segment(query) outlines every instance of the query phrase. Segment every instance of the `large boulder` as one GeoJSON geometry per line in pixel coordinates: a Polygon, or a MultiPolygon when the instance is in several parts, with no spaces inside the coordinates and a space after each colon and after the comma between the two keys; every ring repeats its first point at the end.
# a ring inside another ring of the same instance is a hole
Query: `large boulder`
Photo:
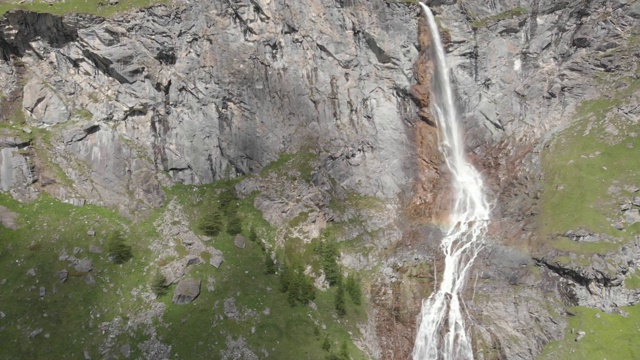
{"type": "Polygon", "coordinates": [[[177,285],[174,291],[174,295],[172,301],[176,304],[186,304],[191,302],[197,298],[200,292],[200,287],[201,281],[197,279],[191,278],[187,278],[181,280],[177,285]]]}

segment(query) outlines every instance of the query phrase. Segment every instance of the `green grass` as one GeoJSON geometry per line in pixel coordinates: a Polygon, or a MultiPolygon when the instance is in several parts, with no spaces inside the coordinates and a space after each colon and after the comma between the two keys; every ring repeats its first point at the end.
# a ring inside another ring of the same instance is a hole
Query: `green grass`
{"type": "Polygon", "coordinates": [[[57,1],[51,5],[43,1],[35,0],[30,3],[19,4],[18,0],[0,0],[0,15],[4,15],[8,11],[16,9],[44,13],[50,13],[56,15],[63,15],[69,13],[84,13],[107,17],[132,9],[147,7],[158,4],[167,4],[170,0],[122,0],[116,5],[108,5],[108,0],[75,0],[57,1]],[[99,6],[99,2],[106,5],[99,6]]]}
{"type": "Polygon", "coordinates": [[[623,215],[618,207],[622,199],[631,195],[622,190],[626,184],[634,185],[640,173],[640,141],[635,137],[626,136],[632,132],[640,133],[640,125],[623,118],[609,114],[613,110],[628,101],[628,95],[640,87],[640,81],[630,81],[625,89],[605,98],[583,102],[577,109],[576,123],[556,136],[542,153],[544,177],[544,190],[542,195],[541,234],[543,238],[554,239],[553,244],[556,248],[581,254],[607,253],[615,250],[640,230],[639,224],[635,224],[622,231],[615,229],[611,224],[623,215]],[[583,228],[596,233],[608,234],[619,241],[596,243],[577,243],[565,238],[557,238],[557,235],[578,228],[583,228]],[[620,132],[616,135],[607,130],[610,123],[620,132]],[[618,194],[608,191],[613,186],[621,189],[618,194]]]}
{"type": "MultiPolygon", "coordinates": [[[[348,332],[358,334],[357,323],[366,321],[366,307],[354,305],[347,299],[347,316],[340,319],[336,317],[333,303],[335,289],[316,292],[316,311],[304,305],[290,306],[285,293],[281,293],[278,275],[265,275],[264,253],[259,244],[247,241],[245,250],[236,248],[230,235],[223,233],[213,238],[211,245],[224,252],[225,260],[220,269],[203,266],[197,267],[189,274],[202,279],[215,278],[215,291],[208,292],[204,280],[202,294],[195,302],[186,306],[173,305],[168,297],[162,301],[168,306],[164,321],[173,325],[161,331],[161,336],[171,344],[173,354],[180,359],[207,359],[225,347],[227,337],[237,340],[242,336],[259,358],[265,357],[262,349],[268,352],[270,358],[285,359],[297,359],[302,358],[323,359],[326,353],[321,348],[326,333],[334,343],[334,350],[346,339],[352,359],[365,359],[364,355],[352,343],[348,332]],[[239,312],[253,314],[242,321],[228,319],[224,313],[224,299],[234,297],[239,312]],[[183,334],[180,338],[172,339],[176,333],[183,334]],[[269,308],[269,315],[264,314],[265,308],[269,308]],[[320,335],[315,335],[318,327],[320,335]],[[324,324],[326,330],[321,329],[324,324]]],[[[220,181],[200,187],[178,185],[165,190],[169,198],[177,197],[194,228],[201,210],[205,208],[207,201],[216,201],[216,195],[233,188],[241,179],[220,181]]],[[[277,230],[262,218],[262,214],[253,205],[257,192],[238,201],[238,213],[243,222],[243,235],[248,238],[251,227],[257,230],[258,238],[266,241],[268,251],[273,251],[277,230]]],[[[312,248],[319,240],[305,245],[300,239],[288,238],[284,248],[277,251],[281,261],[286,256],[290,261],[297,260],[306,265],[310,263],[315,271],[320,267],[312,248]]],[[[296,160],[296,154],[285,157],[266,171],[289,171],[291,162],[296,160]]]]}
{"type": "Polygon", "coordinates": [[[588,360],[624,360],[640,358],[640,344],[637,340],[640,332],[640,306],[621,308],[630,314],[626,317],[616,314],[607,314],[595,309],[580,307],[570,308],[575,315],[569,318],[569,323],[566,329],[564,340],[550,343],[538,359],[543,360],[581,359],[588,360]],[[581,341],[575,341],[579,331],[587,333],[581,341]]]}
{"type": "Polygon", "coordinates": [[[640,278],[637,274],[633,274],[633,275],[627,277],[624,282],[624,286],[628,289],[632,289],[635,290],[640,289],[640,278]]]}
{"type": "Polygon", "coordinates": [[[277,174],[279,176],[285,176],[292,180],[302,180],[310,183],[312,179],[312,173],[315,169],[318,158],[317,154],[307,149],[306,149],[299,152],[291,154],[282,154],[277,160],[270,163],[262,169],[261,174],[266,175],[273,173],[277,174]]]}
{"type": "Polygon", "coordinates": [[[480,19],[476,20],[471,23],[472,28],[477,29],[485,27],[492,23],[516,17],[519,17],[528,13],[527,9],[520,7],[516,7],[516,8],[508,10],[498,14],[480,19]]]}
{"type": "Polygon", "coordinates": [[[0,279],[7,279],[6,284],[0,286],[0,308],[7,316],[1,321],[4,331],[0,331],[0,359],[32,359],[80,358],[85,348],[98,357],[98,347],[105,338],[97,328],[98,323],[133,311],[143,305],[130,294],[135,287],[146,282],[144,268],[150,259],[144,245],[151,235],[144,223],[127,233],[129,242],[133,247],[134,259],[121,267],[107,261],[106,254],[93,254],[88,252],[88,244],[98,245],[106,250],[106,235],[115,229],[125,230],[130,227],[130,223],[109,210],[95,206],[75,207],[43,195],[35,202],[28,204],[17,203],[2,193],[0,197],[0,204],[19,214],[20,229],[13,231],[0,226],[0,279]],[[93,285],[87,285],[68,263],[57,259],[62,251],[72,254],[75,246],[84,249],[77,257],[91,259],[94,265],[92,273],[97,283],[93,285]],[[56,279],[56,272],[67,268],[71,276],[64,284],[56,279]],[[28,333],[42,327],[43,333],[30,339],[28,333]],[[47,294],[42,300],[37,292],[40,286],[46,287],[47,294]],[[89,229],[94,229],[97,233],[96,237],[90,237],[86,234],[89,229]],[[31,268],[35,269],[36,276],[31,276],[26,273],[31,268]],[[93,316],[94,320],[90,326],[88,320],[93,316]]]}
{"type": "MultiPolygon", "coordinates": [[[[158,254],[150,250],[150,244],[159,237],[153,222],[166,212],[166,207],[156,210],[146,219],[130,220],[109,209],[90,205],[78,207],[63,203],[45,194],[32,203],[20,203],[0,193],[0,204],[19,214],[19,229],[14,231],[0,226],[0,280],[7,278],[6,284],[0,286],[0,309],[7,317],[0,320],[0,359],[49,359],[80,358],[86,349],[94,357],[107,356],[99,352],[110,335],[100,330],[99,324],[121,317],[125,323],[150,307],[150,303],[135,294],[150,287],[157,270],[176,258],[158,259],[158,254]],[[115,230],[122,230],[133,249],[133,259],[121,266],[107,260],[108,236],[115,230]],[[58,260],[64,249],[70,255],[76,247],[83,249],[76,257],[91,259],[94,265],[93,275],[97,283],[91,286],[65,261],[58,260]],[[71,273],[66,283],[59,283],[56,273],[65,268],[71,273]],[[89,244],[103,247],[104,254],[88,253],[89,244]],[[40,286],[46,286],[47,295],[41,299],[37,291],[40,286]],[[40,327],[43,333],[31,338],[27,335],[40,327]],[[87,235],[89,228],[98,232],[94,238],[87,235]],[[35,278],[26,273],[31,268],[36,270],[35,278]]],[[[218,270],[207,263],[193,266],[188,275],[202,280],[201,295],[191,304],[179,306],[171,302],[174,285],[160,300],[166,307],[165,314],[150,325],[142,325],[114,338],[115,350],[122,344],[130,343],[133,358],[141,358],[144,354],[136,347],[150,338],[150,326],[156,327],[158,339],[172,348],[171,359],[217,358],[226,350],[227,340],[243,338],[254,353],[263,358],[267,352],[272,359],[324,359],[328,353],[320,347],[326,335],[332,343],[332,352],[336,353],[346,340],[351,359],[365,359],[365,355],[353,345],[352,339],[359,335],[358,324],[366,321],[367,303],[356,307],[350,298],[346,299],[347,316],[338,318],[334,306],[335,288],[316,292],[315,309],[305,305],[290,306],[286,294],[281,292],[278,275],[266,275],[265,252],[276,252],[280,261],[310,265],[316,274],[322,267],[321,256],[314,250],[320,239],[308,243],[289,236],[283,248],[276,248],[276,240],[290,229],[276,229],[267,222],[253,205],[258,193],[226,203],[227,195],[242,178],[200,186],[177,185],[164,189],[168,200],[178,202],[190,228],[198,234],[203,235],[197,227],[201,213],[211,208],[210,201],[218,208],[235,207],[242,222],[242,234],[248,239],[252,227],[258,235],[258,242],[247,241],[245,249],[235,248],[233,237],[224,232],[205,242],[223,252],[225,261],[218,270]],[[224,301],[233,297],[242,320],[229,319],[224,311],[224,301]],[[208,285],[216,289],[209,292],[208,285]]],[[[277,180],[310,181],[318,155],[304,152],[284,156],[266,168],[260,176],[270,177],[275,172],[277,180]]],[[[52,134],[45,130],[34,130],[35,150],[39,156],[47,152],[52,134]]],[[[349,194],[342,202],[342,206],[360,206],[366,209],[378,207],[377,201],[349,194]]],[[[44,164],[60,181],[69,185],[63,171],[45,157],[44,164]]],[[[190,251],[176,237],[174,249],[181,258],[190,251]]],[[[309,213],[302,212],[289,226],[297,226],[309,221],[309,213]]],[[[203,252],[204,261],[208,261],[209,253],[203,252]]],[[[19,131],[13,125],[5,131],[19,131]]]]}

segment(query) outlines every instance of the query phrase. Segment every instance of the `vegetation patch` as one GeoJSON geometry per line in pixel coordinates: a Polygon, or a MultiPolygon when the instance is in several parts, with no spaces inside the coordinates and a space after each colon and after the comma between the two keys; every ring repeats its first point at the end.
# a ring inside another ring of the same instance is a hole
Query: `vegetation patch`
{"type": "Polygon", "coordinates": [[[159,4],[167,4],[170,0],[122,0],[114,5],[109,5],[109,0],[66,0],[50,2],[39,0],[35,0],[31,2],[25,2],[18,0],[0,0],[0,15],[4,15],[8,11],[17,9],[20,10],[44,13],[50,13],[56,15],[62,15],[70,13],[81,13],[92,14],[104,17],[109,17],[128,10],[147,7],[159,4]]]}
{"type": "Polygon", "coordinates": [[[489,25],[503,20],[510,19],[515,17],[519,17],[528,13],[527,9],[520,7],[516,7],[516,8],[509,10],[503,12],[498,14],[480,19],[471,22],[472,29],[477,29],[485,27],[489,25]]]}
{"type": "Polygon", "coordinates": [[[569,317],[569,323],[566,329],[565,336],[563,340],[550,343],[539,358],[539,360],[573,359],[598,360],[623,360],[640,358],[640,342],[637,341],[640,321],[640,306],[622,307],[626,315],[604,313],[596,309],[576,307],[570,309],[573,316],[569,317]],[[580,332],[584,332],[582,338],[580,332]]]}
{"type": "Polygon", "coordinates": [[[640,124],[622,116],[614,114],[613,110],[625,104],[629,99],[631,94],[640,88],[640,81],[629,79],[617,79],[617,83],[627,81],[627,87],[604,98],[584,102],[577,108],[575,124],[557,135],[546,147],[541,155],[544,168],[544,190],[542,196],[542,211],[540,215],[541,234],[543,239],[549,239],[556,248],[581,254],[606,253],[614,251],[630,239],[638,232],[640,224],[625,224],[620,204],[632,197],[640,172],[640,145],[637,139],[640,134],[640,124]],[[581,228],[594,233],[608,235],[607,241],[593,242],[578,242],[558,236],[567,232],[581,228]]]}

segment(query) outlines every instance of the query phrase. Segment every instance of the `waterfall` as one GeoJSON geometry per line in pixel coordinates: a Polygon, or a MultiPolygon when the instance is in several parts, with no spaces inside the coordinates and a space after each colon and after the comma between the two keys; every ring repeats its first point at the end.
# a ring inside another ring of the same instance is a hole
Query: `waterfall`
{"type": "Polygon", "coordinates": [[[423,301],[420,317],[420,323],[413,352],[413,360],[460,360],[473,359],[472,344],[465,325],[464,307],[461,295],[469,271],[480,250],[487,227],[490,213],[490,207],[486,199],[484,186],[480,174],[465,158],[463,142],[444,50],[433,14],[427,6],[420,3],[426,17],[431,36],[435,67],[431,90],[431,109],[438,125],[439,148],[445,159],[452,176],[452,189],[454,197],[454,203],[449,221],[449,228],[440,246],[444,254],[444,270],[439,290],[423,301]]]}

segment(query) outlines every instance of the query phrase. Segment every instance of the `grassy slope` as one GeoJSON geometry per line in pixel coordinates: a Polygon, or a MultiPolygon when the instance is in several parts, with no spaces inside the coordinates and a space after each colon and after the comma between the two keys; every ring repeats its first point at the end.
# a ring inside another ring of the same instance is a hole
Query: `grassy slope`
{"type": "MultiPolygon", "coordinates": [[[[0,322],[0,359],[42,359],[81,358],[85,349],[95,357],[100,357],[99,349],[108,337],[98,329],[100,323],[121,317],[127,320],[149,307],[147,303],[131,294],[134,289],[146,290],[157,266],[155,256],[149,249],[149,244],[158,236],[152,223],[165,209],[160,209],[144,222],[134,224],[107,209],[94,206],[75,207],[45,196],[30,204],[21,204],[0,193],[0,204],[20,214],[20,230],[13,231],[0,226],[0,280],[7,278],[6,284],[0,286],[0,310],[7,315],[0,322]],[[134,253],[133,260],[123,265],[116,265],[107,261],[106,254],[92,254],[87,251],[89,243],[106,248],[105,237],[115,229],[126,230],[134,253]],[[98,283],[90,286],[66,262],[57,259],[63,248],[71,255],[75,246],[83,249],[78,258],[90,257],[94,265],[93,275],[98,283]],[[66,283],[58,283],[55,272],[68,269],[71,275],[66,283]],[[46,286],[47,295],[41,300],[38,293],[39,286],[46,286]],[[40,327],[43,332],[32,338],[27,335],[40,327]],[[86,234],[90,228],[98,231],[95,238],[86,234]],[[36,277],[26,274],[30,268],[35,268],[36,277]]],[[[272,359],[324,359],[329,353],[320,348],[327,334],[333,344],[332,352],[337,353],[345,340],[352,359],[363,359],[364,355],[349,340],[349,333],[358,334],[357,323],[366,319],[365,307],[356,307],[347,296],[347,317],[336,317],[333,303],[335,290],[318,291],[316,300],[317,310],[301,305],[290,307],[284,294],[279,291],[279,281],[277,275],[265,275],[264,255],[257,243],[248,242],[246,249],[237,249],[229,235],[223,233],[212,240],[212,245],[223,251],[226,260],[218,270],[207,264],[197,265],[188,275],[203,279],[200,297],[190,304],[179,306],[171,302],[171,291],[159,300],[167,306],[162,320],[156,320],[159,339],[172,346],[172,358],[181,359],[216,358],[225,350],[228,336],[234,340],[243,338],[261,359],[267,351],[272,359]],[[240,314],[254,313],[241,321],[229,320],[224,314],[224,300],[234,296],[240,314]],[[208,278],[213,279],[214,291],[207,291],[208,278]],[[263,313],[269,307],[269,316],[263,313]]],[[[223,181],[211,185],[199,187],[177,186],[167,190],[169,199],[176,198],[182,205],[194,228],[207,195],[234,185],[234,181],[223,181]]],[[[271,242],[276,230],[263,220],[260,212],[253,207],[253,197],[239,201],[239,213],[242,219],[245,237],[253,225],[261,237],[271,242]]],[[[136,346],[149,338],[146,326],[114,339],[117,345],[131,344],[134,358],[142,355],[136,346]]],[[[299,167],[300,160],[291,162],[299,167]]]]}
{"type": "Polygon", "coordinates": [[[84,13],[97,15],[105,17],[109,17],[121,12],[133,9],[151,6],[151,5],[168,3],[168,0],[122,0],[116,5],[108,5],[108,0],[76,0],[56,1],[50,5],[46,2],[39,0],[35,0],[30,3],[19,4],[19,0],[0,0],[0,17],[8,11],[16,9],[60,15],[70,13],[84,13]],[[99,3],[107,4],[99,7],[99,3]]]}
{"type": "MultiPolygon", "coordinates": [[[[640,171],[640,138],[632,136],[633,132],[640,135],[640,124],[616,114],[615,110],[629,101],[629,95],[640,89],[640,81],[626,78],[617,78],[615,82],[618,88],[623,81],[627,86],[619,90],[613,90],[604,98],[584,102],[578,107],[576,124],[556,136],[543,153],[545,180],[541,215],[541,236],[547,244],[560,250],[566,250],[585,257],[572,261],[579,263],[588,261],[590,254],[598,253],[603,254],[616,250],[640,232],[640,224],[626,225],[624,231],[617,230],[610,224],[621,216],[619,205],[622,199],[630,197],[630,193],[623,190],[616,194],[608,190],[613,186],[623,189],[625,185],[638,186],[640,171]],[[579,243],[555,235],[581,227],[597,233],[608,234],[619,240],[613,242],[579,243]],[[607,122],[618,130],[618,134],[607,129],[607,122]]],[[[578,307],[570,309],[575,315],[570,318],[564,339],[549,344],[539,359],[632,359],[640,357],[640,344],[636,341],[640,330],[640,306],[623,308],[630,315],[626,317],[616,314],[606,314],[594,309],[578,307]],[[586,336],[579,342],[574,341],[579,331],[586,331],[586,336]]],[[[640,281],[632,276],[625,285],[629,288],[638,288],[640,281]]],[[[615,83],[610,79],[605,79],[604,83],[615,83]]]]}
{"type": "MultiPolygon", "coordinates": [[[[613,186],[622,188],[626,185],[636,185],[640,170],[640,138],[627,135],[633,133],[640,134],[640,124],[610,113],[620,106],[630,93],[640,89],[640,80],[629,81],[629,86],[609,99],[602,99],[584,102],[578,109],[579,121],[573,126],[559,134],[544,151],[543,156],[545,178],[544,191],[542,198],[543,210],[541,216],[543,237],[549,237],[582,227],[594,232],[606,234],[625,240],[630,240],[640,229],[640,224],[636,224],[623,231],[614,228],[611,223],[620,217],[619,204],[622,199],[631,195],[622,190],[622,195],[616,195],[607,190],[613,186]],[[614,125],[620,134],[614,135],[607,131],[607,123],[614,125]]],[[[554,246],[560,249],[581,253],[602,253],[617,249],[618,245],[607,243],[576,243],[568,239],[555,240],[554,246]]]]}
{"type": "Polygon", "coordinates": [[[626,317],[616,314],[607,314],[595,309],[577,307],[571,309],[576,315],[569,318],[569,323],[564,341],[554,342],[547,346],[539,359],[544,360],[574,359],[623,360],[636,359],[640,358],[640,344],[637,340],[640,332],[640,306],[622,308],[630,315],[626,317]],[[584,331],[586,336],[580,341],[575,341],[579,331],[584,331]]]}

